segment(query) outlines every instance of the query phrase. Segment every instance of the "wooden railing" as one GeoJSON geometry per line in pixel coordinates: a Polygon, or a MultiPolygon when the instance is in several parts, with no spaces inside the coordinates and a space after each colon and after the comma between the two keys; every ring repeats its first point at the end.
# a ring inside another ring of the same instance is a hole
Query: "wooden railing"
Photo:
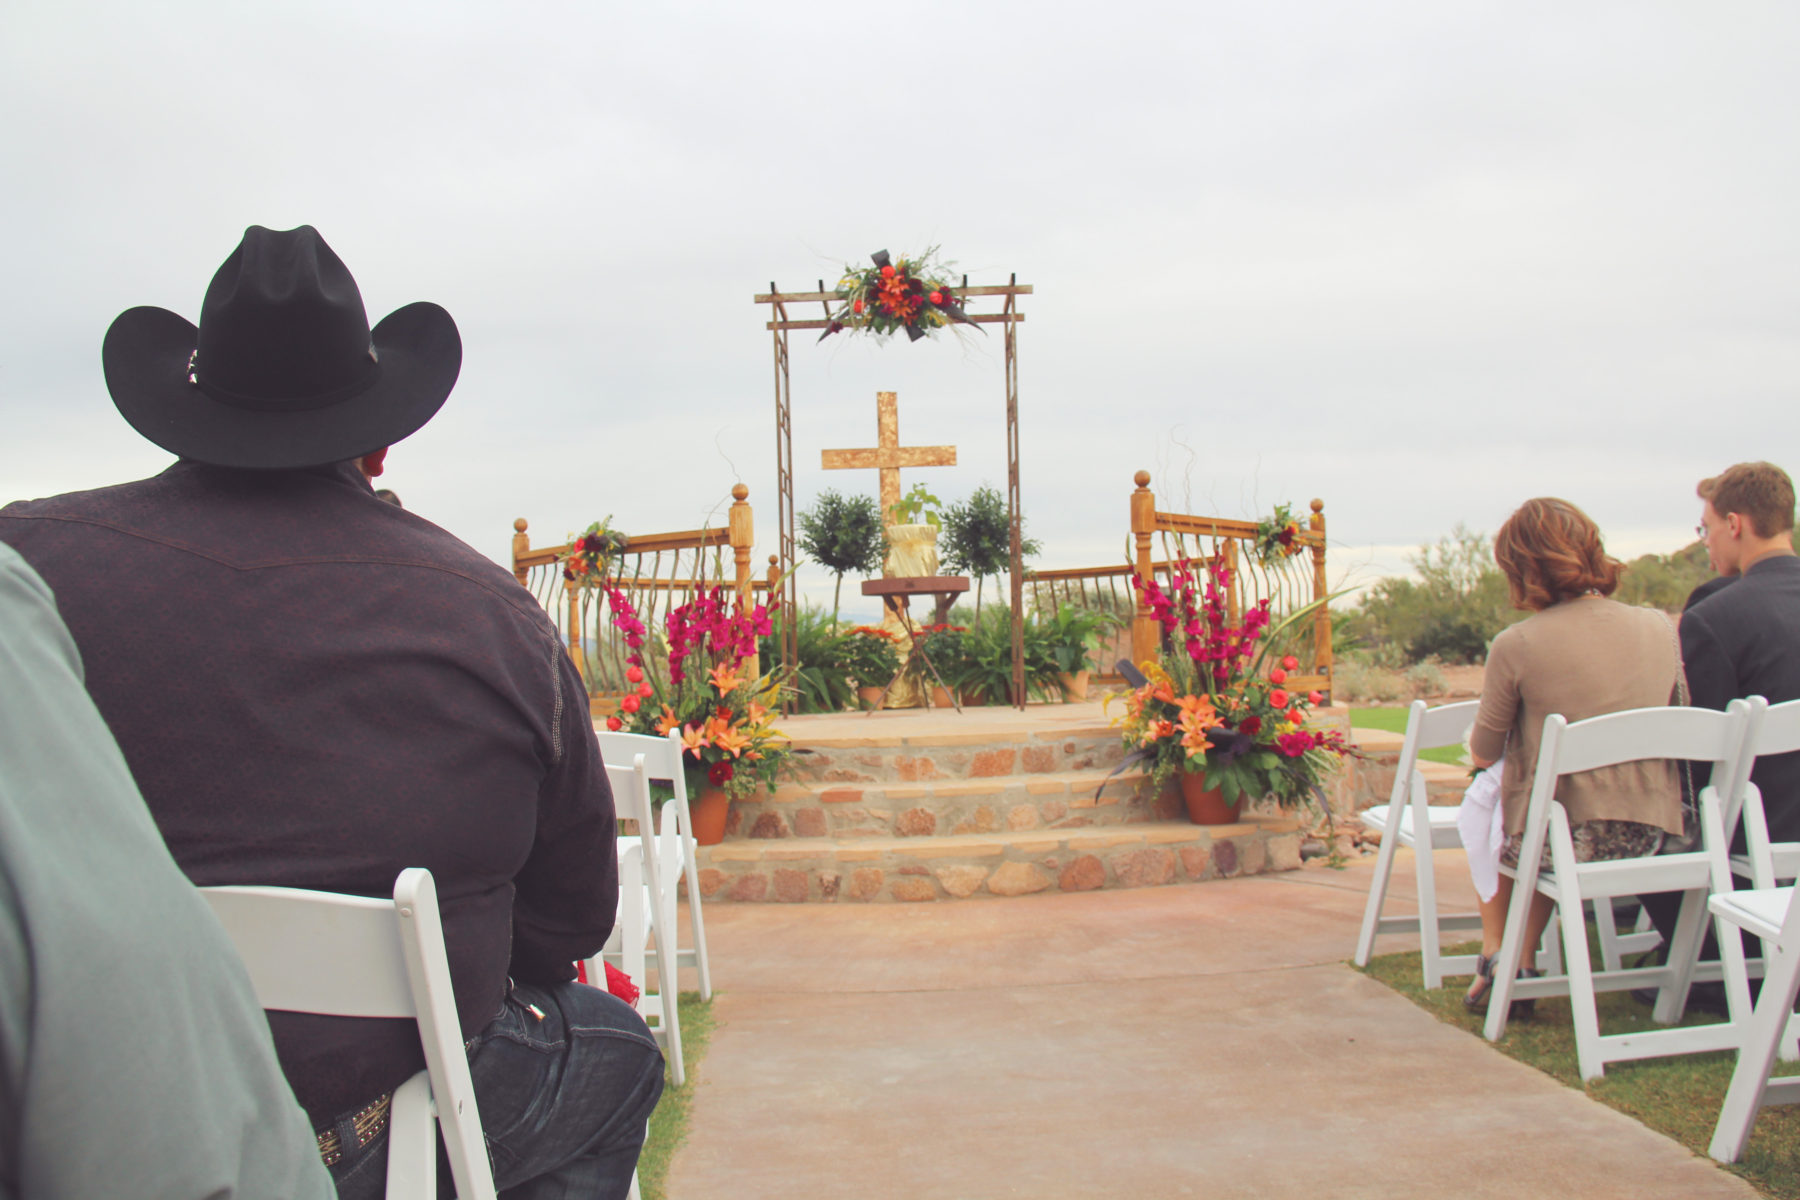
{"type": "Polygon", "coordinates": [[[1067,603],[1129,616],[1129,625],[1101,643],[1098,655],[1101,682],[1118,681],[1114,663],[1128,654],[1133,664],[1157,657],[1162,630],[1146,605],[1140,602],[1133,580],[1139,578],[1169,586],[1173,565],[1184,559],[1202,561],[1219,554],[1234,573],[1226,606],[1233,622],[1242,617],[1244,597],[1269,598],[1276,619],[1315,601],[1321,601],[1294,650],[1303,667],[1289,675],[1289,687],[1330,693],[1332,663],[1331,624],[1326,583],[1323,501],[1311,501],[1312,516],[1298,538],[1305,552],[1263,564],[1255,553],[1256,522],[1157,511],[1147,471],[1138,471],[1130,500],[1131,562],[1121,565],[1032,572],[1024,585],[1032,591],[1034,607],[1050,612],[1067,603]]]}
{"type": "Polygon", "coordinates": [[[725,526],[645,535],[628,532],[628,546],[610,562],[604,580],[584,582],[565,578],[561,562],[574,543],[533,549],[524,517],[515,520],[512,553],[514,576],[541,602],[556,625],[593,697],[623,693],[627,649],[612,624],[604,587],[623,589],[640,619],[651,629],[660,629],[670,610],[692,600],[699,590],[730,582],[742,604],[753,603],[755,595],[779,585],[778,559],[770,555],[766,576],[754,579],[751,568],[754,527],[747,487],[739,483],[732,490],[733,499],[725,526]],[[728,569],[723,558],[729,549],[731,561],[728,569]]]}

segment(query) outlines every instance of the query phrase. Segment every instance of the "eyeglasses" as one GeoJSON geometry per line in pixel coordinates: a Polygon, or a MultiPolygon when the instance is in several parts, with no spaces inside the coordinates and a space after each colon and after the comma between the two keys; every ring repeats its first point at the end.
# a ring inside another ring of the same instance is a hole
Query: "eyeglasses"
{"type": "Polygon", "coordinates": [[[1695,530],[1696,536],[1703,541],[1707,538],[1709,531],[1707,525],[1703,523],[1696,525],[1695,530]]]}

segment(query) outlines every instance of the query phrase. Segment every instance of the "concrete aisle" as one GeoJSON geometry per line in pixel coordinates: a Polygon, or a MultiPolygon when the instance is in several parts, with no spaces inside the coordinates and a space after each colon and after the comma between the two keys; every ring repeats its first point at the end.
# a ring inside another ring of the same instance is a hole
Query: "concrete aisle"
{"type": "MultiPolygon", "coordinates": [[[[671,1167],[670,1200],[812,1196],[957,1200],[996,1197],[1574,1197],[1667,1198],[1755,1197],[1751,1187],[1663,1137],[1440,1022],[1348,967],[1373,859],[1339,872],[1322,869],[1206,884],[924,905],[723,905],[707,909],[719,1025],[700,1072],[690,1139],[671,1167]]],[[[1459,855],[1439,856],[1452,906],[1471,901],[1459,855]]],[[[1403,899],[1410,899],[1411,857],[1403,851],[1394,875],[1403,899]]]]}

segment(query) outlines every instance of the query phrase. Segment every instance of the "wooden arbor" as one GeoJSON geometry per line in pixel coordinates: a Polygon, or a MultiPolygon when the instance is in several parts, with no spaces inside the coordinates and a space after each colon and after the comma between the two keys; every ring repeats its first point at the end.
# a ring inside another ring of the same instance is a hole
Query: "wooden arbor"
{"type": "MultiPolygon", "coordinates": [[[[755,295],[754,302],[772,306],[766,326],[773,336],[777,448],[779,563],[782,574],[780,601],[790,614],[797,612],[797,590],[792,573],[796,558],[790,364],[788,334],[795,330],[824,330],[832,324],[830,304],[840,298],[820,280],[816,292],[784,293],[771,281],[769,293],[755,295]],[[787,305],[820,302],[824,314],[819,318],[790,317],[787,305]]],[[[1025,699],[1023,660],[1023,573],[1021,538],[1016,325],[1025,318],[1017,308],[1017,297],[1032,294],[1032,285],[1019,285],[1013,273],[1005,285],[969,286],[965,275],[956,293],[966,309],[971,298],[1003,297],[1001,312],[969,315],[971,324],[1003,324],[1006,397],[1014,702],[1022,709],[1025,699]]],[[[791,617],[783,622],[781,642],[783,666],[795,665],[798,656],[796,623],[791,617]]]]}

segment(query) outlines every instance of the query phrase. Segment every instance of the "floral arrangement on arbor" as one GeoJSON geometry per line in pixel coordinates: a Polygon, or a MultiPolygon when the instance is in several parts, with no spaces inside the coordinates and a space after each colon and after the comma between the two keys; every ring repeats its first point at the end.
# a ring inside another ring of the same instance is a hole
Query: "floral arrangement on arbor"
{"type": "Polygon", "coordinates": [[[1279,558],[1289,557],[1301,553],[1305,547],[1301,539],[1301,528],[1298,520],[1293,517],[1290,504],[1284,503],[1276,506],[1271,515],[1258,522],[1255,549],[1259,561],[1266,563],[1279,558]]]}
{"type": "Polygon", "coordinates": [[[610,561],[625,549],[629,540],[626,535],[610,527],[611,513],[605,518],[593,523],[579,535],[570,535],[568,549],[559,557],[565,579],[591,585],[605,578],[610,561]]]}
{"type": "Polygon", "coordinates": [[[1176,563],[1167,592],[1154,581],[1138,584],[1168,643],[1160,661],[1142,664],[1146,681],[1126,698],[1126,713],[1114,723],[1122,725],[1129,761],[1152,761],[1155,785],[1162,786],[1178,771],[1204,774],[1204,787],[1217,790],[1233,806],[1244,796],[1272,798],[1286,808],[1316,797],[1323,808],[1321,781],[1340,758],[1356,752],[1336,732],[1306,729],[1307,713],[1324,700],[1319,691],[1303,696],[1284,686],[1299,663],[1291,654],[1267,665],[1276,636],[1317,607],[1308,604],[1272,628],[1269,599],[1259,599],[1236,626],[1229,622],[1225,599],[1233,574],[1218,556],[1204,563],[1204,584],[1189,558],[1176,563]]]}
{"type": "Polygon", "coordinates": [[[774,726],[774,714],[763,702],[772,702],[780,687],[775,672],[757,674],[757,638],[773,632],[768,609],[761,603],[746,611],[725,585],[702,589],[691,601],[668,612],[663,633],[651,634],[620,587],[606,588],[612,621],[628,647],[626,679],[635,688],[620,701],[620,713],[607,718],[608,729],[665,736],[671,728],[680,728],[690,793],[704,784],[720,787],[735,800],[763,787],[774,792],[778,775],[792,753],[791,741],[774,726]]]}
{"type": "Polygon", "coordinates": [[[952,322],[972,325],[942,266],[933,261],[938,247],[931,247],[921,254],[892,262],[886,249],[871,254],[872,268],[858,269],[848,265],[835,290],[839,303],[819,341],[845,329],[883,336],[903,330],[913,342],[952,322]]]}

